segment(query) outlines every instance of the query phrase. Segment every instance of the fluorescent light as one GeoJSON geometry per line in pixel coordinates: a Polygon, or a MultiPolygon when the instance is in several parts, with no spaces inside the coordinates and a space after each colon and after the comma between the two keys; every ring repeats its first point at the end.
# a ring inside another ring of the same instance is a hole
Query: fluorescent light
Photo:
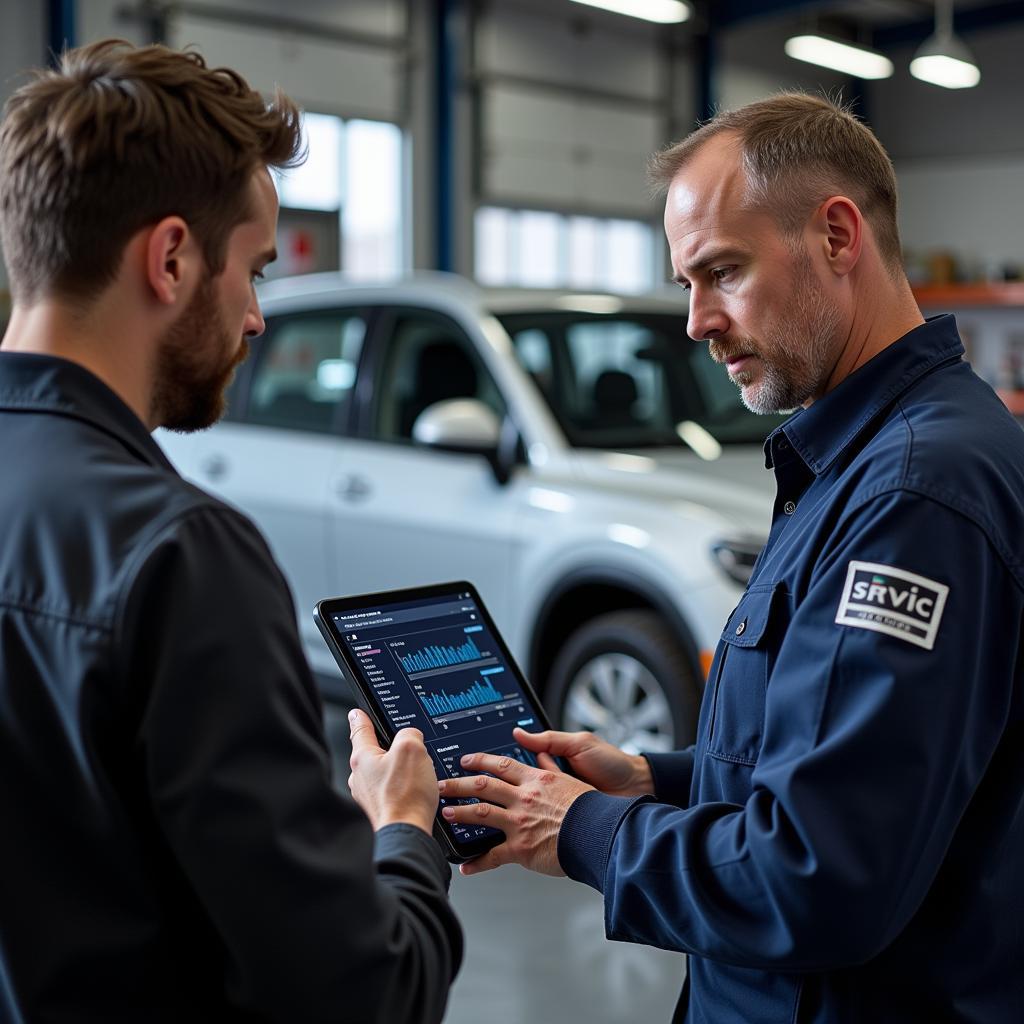
{"type": "Polygon", "coordinates": [[[920,80],[950,89],[969,88],[977,85],[980,80],[980,71],[975,64],[941,54],[918,56],[911,63],[910,68],[911,74],[920,80]]]}
{"type": "Polygon", "coordinates": [[[918,49],[910,65],[910,71],[913,76],[928,83],[951,89],[968,88],[975,86],[980,80],[980,71],[970,50],[953,32],[952,0],[936,0],[935,31],[918,49]]]}
{"type": "Polygon", "coordinates": [[[679,23],[686,21],[690,16],[691,12],[687,4],[681,0],[573,0],[576,2],[597,8],[662,24],[679,23]]]}
{"type": "Polygon", "coordinates": [[[972,53],[953,33],[953,0],[935,0],[935,31],[920,46],[910,62],[910,74],[922,81],[941,86],[945,89],[969,89],[981,81],[981,73],[972,53]]]}
{"type": "Polygon", "coordinates": [[[784,49],[787,55],[795,59],[811,63],[865,79],[883,79],[893,75],[894,65],[890,60],[879,52],[817,34],[793,36],[786,41],[784,49]]]}

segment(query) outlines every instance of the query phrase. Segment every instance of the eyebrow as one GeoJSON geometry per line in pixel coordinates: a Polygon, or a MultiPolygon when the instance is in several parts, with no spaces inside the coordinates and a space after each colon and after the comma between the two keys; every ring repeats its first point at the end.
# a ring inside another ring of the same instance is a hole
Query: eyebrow
{"type": "MultiPolygon", "coordinates": [[[[732,258],[745,258],[750,256],[749,251],[737,246],[724,246],[710,249],[705,252],[688,268],[691,272],[704,270],[709,267],[732,258]]],[[[679,273],[674,273],[672,279],[676,284],[683,284],[688,283],[688,277],[679,273]]]]}

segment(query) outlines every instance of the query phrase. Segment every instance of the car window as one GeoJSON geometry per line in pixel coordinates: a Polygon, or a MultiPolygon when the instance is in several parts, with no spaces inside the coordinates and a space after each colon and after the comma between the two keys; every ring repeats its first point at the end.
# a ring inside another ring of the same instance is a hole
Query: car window
{"type": "Polygon", "coordinates": [[[414,423],[421,413],[437,402],[459,398],[474,398],[484,403],[501,419],[507,411],[501,393],[469,338],[449,317],[431,311],[412,310],[396,312],[392,333],[387,341],[374,393],[372,420],[372,435],[382,440],[411,440],[414,423]]]}
{"type": "Polygon", "coordinates": [[[520,364],[542,392],[549,396],[554,385],[555,377],[551,339],[545,331],[535,328],[528,328],[515,333],[513,337],[515,352],[520,364]]]}
{"type": "Polygon", "coordinates": [[[750,422],[766,423],[765,435],[787,417],[784,413],[766,416],[739,410],[739,390],[722,367],[712,360],[705,345],[695,345],[690,348],[689,359],[690,369],[699,386],[705,408],[702,417],[703,425],[723,443],[749,440],[750,422]]]}
{"type": "Polygon", "coordinates": [[[366,333],[366,321],[360,313],[347,310],[275,319],[270,322],[252,374],[246,420],[254,424],[322,433],[331,432],[340,421],[351,395],[355,381],[357,364],[366,333]]]}
{"type": "Polygon", "coordinates": [[[738,390],[721,367],[713,364],[706,345],[694,344],[684,337],[679,315],[651,313],[590,314],[547,310],[498,315],[512,340],[517,359],[537,385],[574,446],[633,448],[688,444],[694,423],[721,444],[759,444],[786,416],[759,416],[744,408],[738,390]]]}
{"type": "Polygon", "coordinates": [[[225,392],[225,410],[222,417],[223,421],[236,421],[244,419],[243,415],[248,367],[243,363],[235,372],[225,392]]]}
{"type": "Polygon", "coordinates": [[[638,427],[668,429],[672,427],[664,367],[646,357],[656,339],[649,327],[633,322],[609,319],[605,321],[586,321],[566,326],[566,336],[569,358],[573,371],[570,398],[573,420],[583,429],[612,429],[638,427]]]}

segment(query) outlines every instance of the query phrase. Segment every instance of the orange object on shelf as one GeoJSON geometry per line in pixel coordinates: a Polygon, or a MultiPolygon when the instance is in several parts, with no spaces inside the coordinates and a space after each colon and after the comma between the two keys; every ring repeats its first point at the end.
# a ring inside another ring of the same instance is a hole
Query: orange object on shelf
{"type": "Polygon", "coordinates": [[[710,650],[702,650],[700,653],[700,658],[701,666],[704,678],[706,680],[709,674],[714,655],[714,651],[710,650]]]}
{"type": "Polygon", "coordinates": [[[969,307],[997,307],[1024,306],[1024,282],[1007,282],[1003,283],[990,283],[914,286],[913,292],[919,304],[923,307],[931,309],[953,309],[969,307]]]}
{"type": "Polygon", "coordinates": [[[996,393],[1008,408],[1010,412],[1017,416],[1024,416],[1024,390],[999,388],[996,393]]]}

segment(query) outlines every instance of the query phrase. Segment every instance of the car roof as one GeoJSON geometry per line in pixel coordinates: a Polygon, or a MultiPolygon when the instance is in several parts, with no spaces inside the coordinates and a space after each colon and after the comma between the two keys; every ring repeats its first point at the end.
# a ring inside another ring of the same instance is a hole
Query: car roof
{"type": "Polygon", "coordinates": [[[486,306],[497,315],[519,312],[535,312],[541,310],[559,310],[588,313],[616,313],[623,311],[685,315],[688,305],[685,293],[675,287],[676,295],[669,290],[640,294],[628,294],[591,291],[505,289],[485,291],[486,306]]]}
{"type": "Polygon", "coordinates": [[[645,294],[619,294],[586,290],[544,289],[483,288],[466,278],[450,273],[422,271],[405,276],[379,281],[358,281],[341,272],[311,274],[274,280],[258,286],[258,296],[268,313],[314,309],[334,300],[353,302],[380,302],[385,296],[389,302],[413,302],[445,307],[456,305],[483,314],[505,314],[562,310],[587,313],[617,313],[622,311],[686,315],[687,297],[679,288],[670,285],[659,291],[645,294]]]}

